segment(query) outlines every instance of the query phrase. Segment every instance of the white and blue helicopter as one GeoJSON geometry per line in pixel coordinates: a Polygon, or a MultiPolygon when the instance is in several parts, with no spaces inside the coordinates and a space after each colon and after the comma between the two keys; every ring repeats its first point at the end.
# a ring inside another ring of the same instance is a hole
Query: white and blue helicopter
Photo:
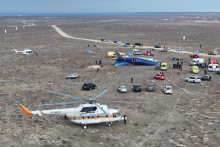
{"type": "MultiPolygon", "coordinates": [[[[48,106],[57,105],[68,104],[83,103],[87,103],[85,104],[80,104],[78,107],[74,108],[53,109],[49,110],[41,110],[31,111],[29,110],[21,104],[20,105],[24,112],[28,115],[38,115],[40,116],[47,115],[51,114],[64,115],[64,118],[69,120],[74,123],[82,125],[84,129],[87,129],[87,125],[90,124],[106,123],[108,126],[112,126],[112,122],[114,122],[124,120],[124,116],[116,109],[108,108],[107,105],[101,105],[98,103],[96,103],[96,99],[109,90],[106,89],[98,95],[93,98],[87,99],[77,97],[56,92],[50,91],[48,91],[48,92],[65,96],[80,100],[82,101],[74,102],[53,103],[49,104],[41,104],[38,106],[48,106]]],[[[138,103],[147,103],[148,105],[148,102],[125,101],[111,101],[113,102],[117,102],[138,103]]],[[[108,102],[110,101],[105,101],[108,102]]]]}

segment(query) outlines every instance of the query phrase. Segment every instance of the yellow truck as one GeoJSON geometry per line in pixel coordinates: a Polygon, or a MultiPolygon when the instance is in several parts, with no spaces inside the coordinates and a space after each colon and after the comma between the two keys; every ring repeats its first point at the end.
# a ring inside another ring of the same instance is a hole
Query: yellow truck
{"type": "Polygon", "coordinates": [[[160,69],[163,70],[167,70],[167,63],[161,63],[160,69]]]}
{"type": "Polygon", "coordinates": [[[197,73],[196,74],[200,71],[199,70],[198,66],[192,66],[191,68],[191,72],[193,73],[197,73]]]}

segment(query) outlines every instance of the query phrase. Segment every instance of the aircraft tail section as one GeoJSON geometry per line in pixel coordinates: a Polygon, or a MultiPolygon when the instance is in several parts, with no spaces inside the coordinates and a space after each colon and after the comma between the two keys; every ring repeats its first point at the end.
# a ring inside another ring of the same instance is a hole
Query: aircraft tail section
{"type": "Polygon", "coordinates": [[[113,51],[116,53],[116,57],[117,57],[116,61],[124,61],[124,59],[120,54],[118,51],[113,51]]]}
{"type": "Polygon", "coordinates": [[[15,50],[14,49],[15,53],[19,53],[17,52],[19,51],[15,50]]]}
{"type": "Polygon", "coordinates": [[[114,62],[114,66],[123,66],[131,63],[128,62],[126,61],[125,60],[120,54],[118,51],[115,51],[116,55],[117,58],[115,64],[114,62]]]}

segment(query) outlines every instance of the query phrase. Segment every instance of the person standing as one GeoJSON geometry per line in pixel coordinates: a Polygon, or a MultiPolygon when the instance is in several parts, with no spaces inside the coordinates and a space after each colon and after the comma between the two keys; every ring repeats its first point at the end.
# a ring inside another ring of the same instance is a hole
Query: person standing
{"type": "Polygon", "coordinates": [[[207,73],[206,69],[204,72],[204,75],[208,74],[207,73]]]}
{"type": "Polygon", "coordinates": [[[125,116],[124,114],[124,124],[126,124],[127,118],[126,114],[125,116]]]}
{"type": "Polygon", "coordinates": [[[180,74],[180,70],[178,68],[177,73],[179,76],[180,74]]]}
{"type": "Polygon", "coordinates": [[[133,83],[133,77],[131,77],[131,83],[133,83]]]}

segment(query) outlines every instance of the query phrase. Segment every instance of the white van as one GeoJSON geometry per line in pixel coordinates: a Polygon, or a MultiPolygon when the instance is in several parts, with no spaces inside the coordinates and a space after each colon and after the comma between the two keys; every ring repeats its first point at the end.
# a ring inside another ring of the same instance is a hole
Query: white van
{"type": "Polygon", "coordinates": [[[209,53],[209,55],[217,55],[217,51],[213,50],[212,49],[209,53]]]}
{"type": "Polygon", "coordinates": [[[218,71],[219,69],[219,65],[217,64],[209,64],[208,67],[208,71],[218,71]]]}
{"type": "Polygon", "coordinates": [[[196,58],[192,59],[192,61],[190,63],[191,66],[198,65],[196,64],[201,64],[205,63],[203,58],[196,58]]]}

